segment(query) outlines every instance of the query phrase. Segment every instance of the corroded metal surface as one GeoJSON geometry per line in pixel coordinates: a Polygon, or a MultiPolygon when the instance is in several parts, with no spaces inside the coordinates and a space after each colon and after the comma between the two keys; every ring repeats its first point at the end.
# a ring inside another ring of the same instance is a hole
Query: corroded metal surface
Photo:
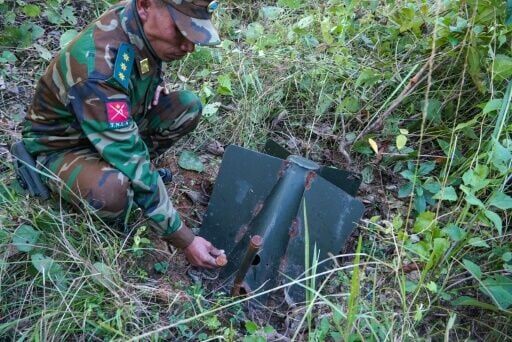
{"type": "Polygon", "coordinates": [[[259,259],[260,258],[256,259],[258,253],[263,243],[263,239],[258,235],[256,235],[251,237],[247,251],[238,271],[235,277],[234,284],[231,293],[233,296],[237,296],[241,294],[241,289],[245,290],[242,292],[248,293],[248,289],[243,286],[247,271],[248,271],[250,266],[259,263],[259,259]]]}
{"type": "MultiPolygon", "coordinates": [[[[219,277],[229,283],[235,277],[233,293],[237,295],[255,290],[267,290],[301,276],[305,270],[306,248],[309,248],[308,254],[312,257],[314,245],[319,251],[320,259],[326,259],[329,253],[338,254],[346,240],[361,217],[364,209],[361,203],[351,196],[357,191],[360,181],[357,175],[344,171],[322,166],[298,156],[287,156],[286,160],[234,146],[229,146],[226,150],[219,174],[201,230],[201,234],[219,248],[225,250],[228,258],[228,263],[220,272],[219,277]],[[261,237],[263,244],[256,252],[251,243],[254,237],[261,237]],[[309,234],[310,246],[305,245],[307,230],[309,234]]],[[[288,289],[288,293],[296,302],[304,299],[304,289],[298,285],[288,289]]],[[[287,151],[273,146],[279,156],[285,155],[287,151]]],[[[322,263],[316,271],[320,272],[328,267],[329,263],[322,263]]]]}

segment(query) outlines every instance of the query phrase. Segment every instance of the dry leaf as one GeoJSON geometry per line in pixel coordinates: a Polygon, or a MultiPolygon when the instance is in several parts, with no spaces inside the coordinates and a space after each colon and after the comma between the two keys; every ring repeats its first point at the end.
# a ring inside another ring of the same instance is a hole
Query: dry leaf
{"type": "Polygon", "coordinates": [[[368,141],[372,149],[375,153],[375,154],[379,154],[379,149],[377,143],[371,138],[369,138],[368,141]]]}
{"type": "Polygon", "coordinates": [[[222,156],[224,153],[224,148],[222,144],[216,140],[212,140],[206,147],[206,150],[210,153],[217,156],[222,156]]]}

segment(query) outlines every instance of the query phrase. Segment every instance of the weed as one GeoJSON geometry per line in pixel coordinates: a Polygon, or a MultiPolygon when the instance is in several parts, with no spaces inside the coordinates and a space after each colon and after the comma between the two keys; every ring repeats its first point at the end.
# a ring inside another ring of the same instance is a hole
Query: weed
{"type": "MultiPolygon", "coordinates": [[[[196,286],[186,286],[171,278],[176,259],[140,267],[135,263],[153,248],[144,222],[130,216],[128,238],[88,211],[70,212],[58,199],[45,204],[26,197],[17,186],[10,163],[0,159],[0,335],[8,339],[129,339],[262,340],[271,336],[308,340],[419,340],[426,336],[433,340],[471,339],[504,340],[511,337],[512,277],[512,242],[510,228],[512,147],[510,105],[512,97],[512,7],[499,0],[414,2],[278,0],[251,4],[225,0],[217,18],[224,41],[218,49],[199,48],[185,59],[168,66],[167,79],[177,88],[196,90],[205,104],[203,120],[193,136],[176,146],[185,150],[180,163],[195,170],[210,167],[199,155],[209,140],[259,147],[270,136],[292,151],[322,163],[364,172],[364,184],[361,195],[368,209],[357,233],[360,237],[347,246],[348,253],[332,256],[333,267],[320,274],[315,269],[320,262],[313,251],[306,260],[306,275],[269,291],[279,291],[291,284],[305,288],[307,300],[286,313],[281,325],[246,317],[244,304],[262,294],[233,300],[196,286]],[[153,268],[168,286],[164,289],[149,276],[153,268]]],[[[19,137],[19,127],[36,81],[47,65],[53,53],[109,5],[110,1],[80,2],[46,0],[28,1],[0,1],[0,143],[4,146],[19,137]]],[[[308,229],[314,229],[315,222],[308,222],[308,229]]]]}

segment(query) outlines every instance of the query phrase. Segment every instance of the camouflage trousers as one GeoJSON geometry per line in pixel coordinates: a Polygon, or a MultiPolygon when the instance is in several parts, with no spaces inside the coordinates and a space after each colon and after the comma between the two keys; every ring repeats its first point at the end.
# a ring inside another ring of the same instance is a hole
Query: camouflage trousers
{"type": "MultiPolygon", "coordinates": [[[[127,210],[132,205],[132,191],[130,185],[130,181],[125,175],[101,158],[100,154],[90,145],[38,156],[37,160],[42,169],[57,177],[43,177],[45,182],[53,193],[60,194],[65,201],[81,208],[84,199],[99,217],[114,219],[123,217],[127,210]]],[[[193,93],[186,91],[177,91],[160,97],[158,105],[150,109],[144,118],[137,122],[140,134],[147,146],[151,156],[157,156],[163,153],[184,135],[195,129],[199,121],[202,108],[199,98],[193,93]]]]}

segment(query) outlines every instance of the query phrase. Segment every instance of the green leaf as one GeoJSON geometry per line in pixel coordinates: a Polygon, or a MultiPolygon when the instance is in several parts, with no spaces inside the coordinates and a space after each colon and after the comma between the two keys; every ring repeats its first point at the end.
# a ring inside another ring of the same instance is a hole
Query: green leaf
{"type": "Polygon", "coordinates": [[[507,0],[507,13],[506,11],[507,18],[505,24],[508,26],[512,25],[512,0],[507,0]]]}
{"type": "Polygon", "coordinates": [[[368,68],[366,68],[361,71],[356,81],[356,87],[362,86],[365,87],[370,87],[376,83],[380,80],[380,76],[377,72],[372,69],[368,68]]]}
{"type": "Polygon", "coordinates": [[[295,25],[295,27],[301,30],[307,29],[308,28],[314,23],[315,19],[315,17],[311,15],[310,15],[300,19],[295,25]]]}
{"type": "Polygon", "coordinates": [[[409,293],[411,293],[413,292],[417,289],[417,285],[419,285],[415,282],[407,279],[405,282],[405,286],[404,287],[406,292],[409,293]]]}
{"type": "Polygon", "coordinates": [[[414,181],[416,177],[414,172],[411,170],[405,170],[401,172],[400,175],[406,179],[412,182],[414,181]]]}
{"type": "Polygon", "coordinates": [[[218,77],[218,85],[217,92],[221,95],[233,95],[232,90],[231,80],[229,74],[223,74],[218,77]]]}
{"type": "Polygon", "coordinates": [[[433,199],[439,200],[456,201],[457,201],[458,197],[456,193],[454,188],[452,186],[448,186],[448,187],[443,188],[433,196],[433,199]]]}
{"type": "Polygon", "coordinates": [[[454,224],[448,224],[442,231],[451,239],[456,242],[463,240],[466,236],[467,234],[465,230],[459,227],[454,224]]]}
{"type": "Polygon", "coordinates": [[[467,50],[468,66],[468,71],[474,83],[477,87],[479,91],[483,93],[486,89],[482,83],[481,76],[481,54],[479,49],[472,44],[471,44],[467,50]]]}
{"type": "Polygon", "coordinates": [[[21,252],[30,252],[35,246],[41,233],[35,230],[30,226],[26,224],[22,225],[15,231],[13,239],[13,245],[21,252]]]}
{"type": "Polygon", "coordinates": [[[47,61],[50,61],[52,57],[52,55],[49,50],[39,44],[36,43],[32,45],[34,46],[34,47],[39,54],[39,56],[43,59],[47,61]]]}
{"type": "Polygon", "coordinates": [[[483,113],[486,114],[496,111],[500,109],[503,103],[503,99],[494,99],[487,102],[483,110],[483,113]]]}
{"type": "Polygon", "coordinates": [[[194,152],[190,151],[183,151],[180,156],[178,163],[180,167],[187,170],[191,170],[199,172],[203,172],[204,170],[204,166],[200,159],[199,158],[194,152]]]}
{"type": "Polygon", "coordinates": [[[209,330],[215,330],[219,328],[222,325],[217,316],[213,315],[206,319],[206,325],[209,330]]]}
{"type": "Polygon", "coordinates": [[[346,96],[340,104],[341,110],[345,110],[349,112],[350,113],[357,113],[361,108],[360,103],[358,98],[350,96],[346,96]]]}
{"type": "Polygon", "coordinates": [[[258,328],[257,324],[252,321],[246,321],[245,323],[245,327],[248,333],[253,334],[258,330],[258,328]]]}
{"type": "Polygon", "coordinates": [[[430,172],[434,170],[436,165],[434,161],[428,161],[430,162],[426,162],[420,163],[418,174],[422,176],[428,175],[430,172]]]}
{"type": "Polygon", "coordinates": [[[167,272],[169,265],[169,263],[164,261],[165,262],[159,262],[154,264],[154,268],[156,272],[161,273],[163,273],[162,274],[167,272]]]}
{"type": "Polygon", "coordinates": [[[473,194],[471,189],[462,185],[460,185],[460,188],[464,193],[465,194],[464,198],[467,202],[468,204],[477,206],[480,208],[484,209],[485,207],[482,201],[481,201],[473,194]]]}
{"type": "Polygon", "coordinates": [[[508,263],[509,262],[512,260],[512,252],[506,252],[502,255],[502,259],[503,261],[508,263]]]}
{"type": "Polygon", "coordinates": [[[463,175],[464,184],[471,186],[474,190],[478,190],[482,189],[487,186],[489,182],[486,178],[488,174],[489,170],[487,166],[477,165],[474,169],[466,171],[463,175]]]}
{"type": "Polygon", "coordinates": [[[493,72],[496,80],[498,81],[502,81],[507,79],[511,77],[512,75],[512,58],[506,55],[501,54],[497,54],[494,60],[493,68],[493,72]]]}
{"type": "Polygon", "coordinates": [[[71,6],[66,6],[62,11],[62,16],[61,16],[63,20],[72,25],[76,25],[77,24],[77,20],[74,14],[74,8],[71,6]]]}
{"type": "Polygon", "coordinates": [[[481,289],[482,291],[492,298],[495,303],[503,310],[508,309],[512,304],[512,278],[500,275],[493,277],[495,278],[490,277],[484,280],[481,289]]]}
{"type": "Polygon", "coordinates": [[[99,274],[95,273],[91,275],[93,280],[99,284],[108,287],[109,284],[113,282],[113,273],[112,269],[105,264],[101,262],[97,262],[93,264],[93,266],[99,274]]]}
{"type": "Polygon", "coordinates": [[[30,17],[38,17],[41,11],[39,6],[31,4],[27,4],[29,5],[25,5],[22,9],[24,14],[30,17]]]}
{"type": "Polygon", "coordinates": [[[432,281],[426,285],[427,289],[433,293],[437,293],[438,289],[437,284],[432,281]]]}
{"type": "Polygon", "coordinates": [[[407,141],[407,137],[405,135],[401,134],[396,137],[396,146],[398,150],[399,150],[403,149],[406,145],[407,141]]]}
{"type": "Polygon", "coordinates": [[[494,212],[489,210],[485,210],[484,213],[487,218],[491,221],[496,229],[497,229],[500,236],[502,235],[502,221],[500,216],[494,212]]]}
{"type": "Polygon", "coordinates": [[[39,253],[35,253],[37,254],[33,254],[31,258],[32,264],[36,269],[37,270],[41,273],[48,275],[54,263],[53,259],[49,257],[45,257],[45,256],[39,253]]]}
{"type": "Polygon", "coordinates": [[[509,163],[512,159],[512,153],[499,142],[495,139],[493,139],[494,144],[493,149],[490,156],[493,166],[497,169],[503,174],[507,174],[509,167],[509,163]]]}
{"type": "Polygon", "coordinates": [[[466,296],[462,296],[454,301],[453,300],[453,305],[458,306],[471,306],[493,311],[499,311],[493,305],[486,303],[481,302],[473,298],[466,296]]]}
{"type": "Polygon", "coordinates": [[[364,167],[361,173],[363,182],[366,184],[370,184],[374,179],[374,169],[371,165],[367,165],[369,166],[364,167]]]}
{"type": "Polygon", "coordinates": [[[202,117],[203,117],[208,120],[210,120],[217,116],[216,115],[221,105],[221,103],[219,102],[213,102],[215,103],[210,103],[204,106],[202,113],[202,117]]]}
{"type": "Polygon", "coordinates": [[[488,248],[490,247],[487,242],[483,240],[479,237],[473,237],[475,238],[471,238],[468,242],[469,245],[476,247],[488,248]]]}
{"type": "Polygon", "coordinates": [[[64,290],[67,288],[67,280],[65,276],[64,272],[61,266],[50,257],[46,257],[43,255],[38,253],[31,256],[31,260],[34,267],[47,278],[51,279],[59,289],[64,290]]]}
{"type": "Polygon", "coordinates": [[[437,194],[441,189],[441,185],[436,181],[431,181],[429,180],[423,184],[422,187],[425,190],[431,193],[432,194],[437,194]]]}
{"type": "Polygon", "coordinates": [[[427,264],[427,268],[430,268],[434,266],[441,260],[445,253],[448,249],[450,245],[449,241],[447,239],[443,238],[435,238],[434,240],[432,252],[429,260],[427,264]]]}
{"type": "MultiPolygon", "coordinates": [[[[4,229],[0,229],[0,245],[7,244],[11,239],[11,237],[9,233],[4,229]]],[[[0,219],[0,224],[1,226],[2,222],[0,219]]]]}
{"type": "Polygon", "coordinates": [[[410,243],[410,241],[408,241],[407,246],[407,248],[418,256],[423,260],[428,260],[428,255],[429,257],[431,247],[430,244],[425,241],[422,240],[417,243],[410,243]]]}
{"type": "Polygon", "coordinates": [[[331,31],[333,27],[333,25],[329,17],[325,17],[322,21],[320,26],[322,35],[322,37],[326,43],[330,45],[334,43],[334,39],[331,33],[331,31]]]}
{"type": "Polygon", "coordinates": [[[259,13],[260,17],[265,20],[272,20],[277,18],[284,13],[284,9],[280,7],[274,6],[264,6],[260,9],[259,13]]]}
{"type": "Polygon", "coordinates": [[[55,25],[59,25],[63,23],[64,22],[61,15],[54,9],[52,8],[48,8],[48,9],[44,11],[43,16],[45,16],[50,23],[55,25]]]}
{"type": "Polygon", "coordinates": [[[10,11],[6,13],[5,12],[4,17],[5,23],[8,24],[13,25],[16,21],[16,13],[14,11],[10,11]]]}
{"type": "Polygon", "coordinates": [[[422,109],[426,110],[426,115],[427,119],[435,123],[440,123],[441,121],[441,109],[442,105],[440,101],[436,99],[429,99],[427,103],[424,102],[426,101],[421,101],[422,109]]]}
{"type": "MultiPolygon", "coordinates": [[[[477,122],[478,121],[474,118],[470,120],[462,123],[460,123],[455,127],[455,131],[462,130],[469,127],[470,128],[474,126],[477,122]]],[[[449,145],[447,142],[448,146],[446,147],[449,147],[449,145]]],[[[445,150],[443,147],[443,151],[445,150]]]]}
{"type": "Polygon", "coordinates": [[[263,328],[263,332],[266,334],[270,334],[275,333],[275,329],[272,326],[268,325],[263,328]]]}
{"type": "Polygon", "coordinates": [[[509,81],[506,89],[504,97],[504,101],[501,108],[495,123],[492,135],[492,138],[497,140],[500,136],[503,129],[508,122],[507,118],[510,112],[510,108],[512,100],[512,82],[509,81]]]}
{"type": "Polygon", "coordinates": [[[401,198],[409,197],[412,192],[413,187],[413,183],[412,182],[408,182],[400,187],[398,193],[398,197],[401,198]]]}
{"type": "Polygon", "coordinates": [[[435,227],[436,227],[436,221],[435,219],[436,217],[435,213],[429,211],[425,211],[418,215],[413,227],[413,231],[416,233],[421,233],[425,232],[430,231],[435,227]]]}
{"type": "Polygon", "coordinates": [[[32,41],[35,41],[40,38],[45,34],[45,32],[44,28],[38,25],[31,23],[30,26],[31,37],[32,41]]]}
{"type": "Polygon", "coordinates": [[[449,28],[451,32],[456,32],[460,33],[467,29],[467,20],[458,16],[456,20],[456,26],[450,26],[449,28]]]}
{"type": "Polygon", "coordinates": [[[509,196],[502,192],[497,192],[492,198],[489,204],[491,206],[504,210],[512,209],[512,197],[509,196]]]}
{"type": "Polygon", "coordinates": [[[66,47],[75,37],[78,33],[76,30],[72,29],[71,29],[62,34],[62,35],[60,38],[60,47],[61,49],[66,47]]]}
{"type": "Polygon", "coordinates": [[[464,259],[463,262],[464,267],[471,273],[471,275],[477,279],[481,279],[482,273],[481,269],[478,265],[471,261],[466,259],[464,259]]]}
{"type": "Polygon", "coordinates": [[[10,51],[4,50],[0,56],[0,63],[3,64],[9,63],[10,64],[14,64],[17,60],[16,56],[10,51]]]}
{"type": "Polygon", "coordinates": [[[278,0],[278,3],[279,5],[288,7],[292,9],[298,9],[302,6],[303,2],[303,0],[278,0]]]}
{"type": "Polygon", "coordinates": [[[245,34],[246,39],[249,43],[253,43],[257,41],[258,39],[264,35],[264,26],[257,22],[253,22],[248,25],[245,34]]]}

